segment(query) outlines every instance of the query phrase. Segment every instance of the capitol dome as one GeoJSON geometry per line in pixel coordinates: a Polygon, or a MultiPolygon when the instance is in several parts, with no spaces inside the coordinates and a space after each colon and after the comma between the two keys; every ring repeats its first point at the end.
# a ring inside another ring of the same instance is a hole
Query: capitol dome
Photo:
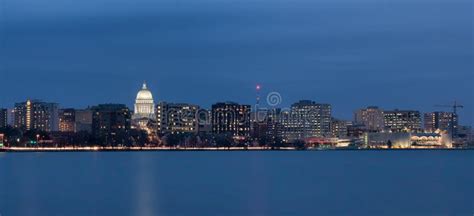
{"type": "Polygon", "coordinates": [[[137,94],[135,105],[134,114],[132,118],[135,119],[141,119],[146,118],[151,119],[155,119],[155,106],[152,94],[150,90],[147,87],[146,83],[143,83],[143,85],[141,89],[137,94]]]}
{"type": "Polygon", "coordinates": [[[137,93],[136,101],[141,100],[153,100],[153,98],[152,94],[147,88],[147,87],[146,83],[144,83],[141,90],[137,93]]]}

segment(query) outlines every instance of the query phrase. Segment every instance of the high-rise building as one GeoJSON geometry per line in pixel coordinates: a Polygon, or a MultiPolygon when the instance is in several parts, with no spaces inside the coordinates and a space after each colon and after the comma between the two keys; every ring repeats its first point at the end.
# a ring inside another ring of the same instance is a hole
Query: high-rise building
{"type": "Polygon", "coordinates": [[[302,100],[292,105],[290,111],[283,111],[281,116],[281,120],[283,125],[283,137],[286,142],[291,142],[295,140],[304,139],[312,137],[326,137],[331,136],[331,104],[319,104],[313,101],[306,100],[302,100]]]}
{"type": "Polygon", "coordinates": [[[396,109],[391,111],[384,111],[384,123],[386,128],[392,132],[421,132],[421,115],[419,111],[409,110],[400,110],[396,109]]]}
{"type": "Polygon", "coordinates": [[[53,131],[58,131],[59,127],[58,104],[54,103],[48,103],[37,100],[28,100],[25,102],[17,103],[15,104],[14,113],[15,119],[14,126],[18,128],[29,130],[38,130],[50,132],[53,131]]]}
{"type": "Polygon", "coordinates": [[[189,133],[197,133],[199,128],[198,123],[198,116],[199,106],[190,104],[180,103],[172,103],[160,102],[157,106],[157,117],[158,129],[159,133],[163,134],[168,133],[174,134],[189,133]]]}
{"type": "Polygon", "coordinates": [[[384,124],[384,114],[383,110],[375,106],[371,106],[366,108],[357,110],[354,114],[354,120],[357,125],[364,125],[366,129],[366,130],[376,132],[384,130],[385,125],[384,124]]]}
{"type": "Polygon", "coordinates": [[[82,109],[80,110],[75,110],[75,121],[74,119],[75,124],[74,129],[75,127],[75,132],[82,132],[80,131],[88,132],[92,132],[92,131],[93,113],[91,109],[82,109]]]}
{"type": "Polygon", "coordinates": [[[6,109],[0,108],[0,128],[4,128],[7,127],[8,123],[8,110],[6,109]]]}
{"type": "Polygon", "coordinates": [[[69,109],[60,109],[59,112],[59,131],[62,132],[75,132],[75,110],[71,108],[67,108],[69,109]]]}
{"type": "Polygon", "coordinates": [[[95,138],[99,140],[102,144],[109,145],[127,145],[129,141],[128,139],[131,126],[131,112],[125,105],[121,104],[101,104],[91,108],[93,113],[92,118],[92,133],[95,138]]]}
{"type": "Polygon", "coordinates": [[[151,91],[148,89],[146,83],[144,83],[141,90],[137,93],[134,109],[134,113],[132,117],[133,121],[139,126],[142,127],[146,127],[149,121],[151,120],[155,120],[156,119],[155,110],[155,105],[151,91]]]}
{"type": "Polygon", "coordinates": [[[243,105],[232,102],[224,102],[212,105],[212,127],[213,133],[218,134],[229,134],[237,137],[248,138],[250,135],[250,119],[251,105],[243,105]]]}
{"type": "Polygon", "coordinates": [[[448,131],[449,133],[453,132],[455,134],[458,127],[458,116],[451,112],[432,112],[428,113],[424,113],[424,126],[426,131],[429,132],[434,132],[439,129],[440,130],[448,131]]]}

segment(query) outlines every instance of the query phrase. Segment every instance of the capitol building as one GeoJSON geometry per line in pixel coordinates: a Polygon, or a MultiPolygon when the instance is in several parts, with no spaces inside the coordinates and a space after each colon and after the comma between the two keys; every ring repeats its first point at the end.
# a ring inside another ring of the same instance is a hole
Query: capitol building
{"type": "Polygon", "coordinates": [[[152,93],[151,92],[147,87],[146,83],[143,83],[143,85],[141,89],[137,94],[135,102],[134,111],[132,118],[133,121],[138,123],[139,126],[146,126],[149,121],[151,120],[155,120],[156,118],[155,109],[155,105],[152,93]]]}

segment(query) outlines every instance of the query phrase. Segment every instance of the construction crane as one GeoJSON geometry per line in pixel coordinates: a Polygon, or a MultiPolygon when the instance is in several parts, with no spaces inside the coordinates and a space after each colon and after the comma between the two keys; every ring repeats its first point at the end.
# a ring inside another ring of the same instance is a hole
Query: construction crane
{"type": "Polygon", "coordinates": [[[452,141],[454,141],[455,135],[455,124],[454,126],[455,119],[457,116],[458,107],[459,108],[464,108],[464,106],[460,104],[459,105],[457,101],[454,101],[454,103],[450,105],[435,105],[435,107],[441,107],[452,108],[453,112],[453,114],[451,116],[451,124],[450,122],[451,131],[452,141]]]}

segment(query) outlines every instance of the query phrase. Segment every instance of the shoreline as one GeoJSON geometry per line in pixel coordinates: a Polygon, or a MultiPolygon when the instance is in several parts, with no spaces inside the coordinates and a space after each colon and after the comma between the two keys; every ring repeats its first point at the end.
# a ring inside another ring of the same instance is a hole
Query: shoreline
{"type": "Polygon", "coordinates": [[[159,147],[84,147],[42,148],[18,147],[12,147],[8,148],[1,148],[0,152],[20,153],[25,152],[25,153],[32,152],[188,152],[211,151],[221,152],[230,151],[278,151],[465,151],[474,150],[474,148],[415,148],[393,149],[385,149],[381,148],[375,149],[339,148],[321,149],[312,148],[308,149],[298,149],[291,147],[287,147],[274,149],[263,147],[235,147],[227,148],[223,147],[219,148],[215,147],[191,148],[181,148],[159,147]]]}

